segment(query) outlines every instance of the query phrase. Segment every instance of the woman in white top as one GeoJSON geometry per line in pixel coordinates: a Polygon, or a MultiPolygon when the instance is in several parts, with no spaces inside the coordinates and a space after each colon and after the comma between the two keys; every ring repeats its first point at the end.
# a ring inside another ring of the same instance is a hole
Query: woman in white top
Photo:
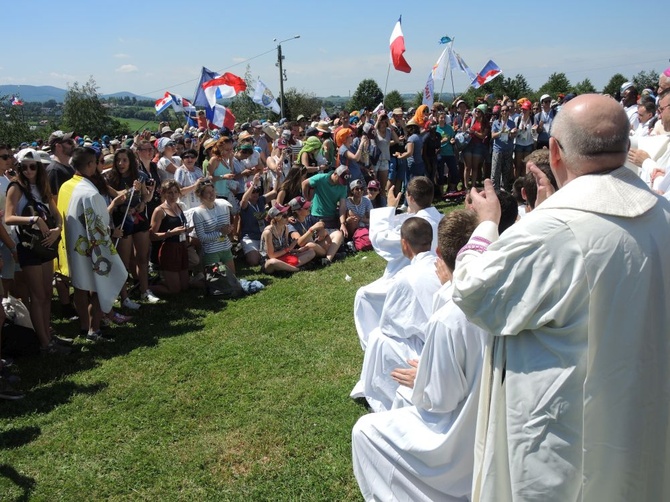
{"type": "Polygon", "coordinates": [[[384,193],[380,194],[384,200],[386,197],[385,189],[388,180],[389,164],[391,159],[390,148],[391,144],[397,144],[399,141],[398,137],[394,130],[390,127],[390,121],[387,114],[379,115],[375,124],[375,134],[374,138],[376,145],[380,153],[379,158],[374,168],[376,176],[384,193]]]}
{"type": "Polygon", "coordinates": [[[158,172],[162,182],[168,179],[174,179],[174,175],[176,171],[182,164],[181,158],[175,155],[176,149],[176,143],[169,138],[160,138],[157,143],[156,147],[160,155],[160,157],[157,163],[158,167],[158,172]]]}
{"type": "Polygon", "coordinates": [[[190,149],[183,152],[182,157],[183,165],[178,168],[175,173],[174,178],[180,186],[181,192],[179,200],[185,207],[183,209],[190,209],[198,206],[201,203],[195,194],[196,182],[204,177],[202,169],[195,165],[197,158],[197,153],[194,149],[190,149]]]}
{"type": "Polygon", "coordinates": [[[515,121],[517,132],[514,142],[515,146],[514,174],[513,179],[524,176],[526,171],[525,166],[525,159],[534,149],[534,142],[532,130],[534,119],[531,113],[532,103],[527,100],[522,103],[521,107],[522,113],[515,121]]]}

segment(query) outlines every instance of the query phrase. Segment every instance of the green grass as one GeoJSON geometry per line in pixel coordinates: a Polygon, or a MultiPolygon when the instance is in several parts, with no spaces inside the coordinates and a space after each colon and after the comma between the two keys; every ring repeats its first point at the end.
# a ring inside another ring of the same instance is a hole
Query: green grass
{"type": "Polygon", "coordinates": [[[125,118],[115,117],[118,121],[127,123],[131,132],[140,132],[146,129],[153,131],[158,131],[159,127],[159,121],[154,121],[146,122],[148,121],[132,118],[125,118]]]}
{"type": "MultiPolygon", "coordinates": [[[[17,402],[0,401],[0,500],[360,500],[359,491],[351,470],[350,435],[353,424],[367,410],[347,396],[359,376],[362,356],[351,313],[356,289],[380,276],[386,263],[371,251],[353,256],[324,269],[302,272],[285,279],[260,275],[254,270],[241,270],[241,276],[266,282],[266,289],[252,296],[227,302],[191,291],[160,305],[144,305],[130,325],[112,328],[116,342],[97,346],[78,339],[79,353],[18,360],[26,398],[17,402]]],[[[55,327],[63,335],[76,335],[78,323],[58,322],[55,327]]]]}

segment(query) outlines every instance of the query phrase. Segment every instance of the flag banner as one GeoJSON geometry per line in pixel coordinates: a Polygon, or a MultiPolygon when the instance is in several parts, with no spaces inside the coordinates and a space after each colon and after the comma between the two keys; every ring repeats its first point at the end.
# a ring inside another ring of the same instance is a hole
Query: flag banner
{"type": "Polygon", "coordinates": [[[210,124],[210,129],[216,129],[225,127],[232,131],[234,129],[235,121],[235,116],[226,107],[216,104],[212,107],[206,107],[206,116],[210,124]]]}
{"type": "Polygon", "coordinates": [[[25,103],[16,96],[13,96],[12,98],[11,105],[14,106],[23,106],[24,104],[25,103]]]}
{"type": "Polygon", "coordinates": [[[489,59],[489,61],[480,72],[472,81],[472,86],[476,89],[492,80],[503,73],[496,63],[489,59]]]}
{"type": "Polygon", "coordinates": [[[320,118],[320,119],[324,121],[328,121],[329,119],[329,117],[327,113],[324,108],[325,107],[321,107],[320,118]]]}
{"type": "Polygon", "coordinates": [[[242,78],[231,73],[225,73],[219,77],[214,78],[202,84],[207,100],[209,106],[213,108],[216,103],[217,99],[230,98],[245,90],[247,86],[245,82],[242,78]]]}
{"type": "Polygon", "coordinates": [[[383,102],[381,102],[372,110],[372,114],[379,114],[379,113],[384,111],[383,109],[384,107],[383,102]]]}
{"type": "Polygon", "coordinates": [[[422,101],[422,105],[427,105],[430,109],[433,105],[434,99],[434,83],[432,73],[429,73],[427,82],[424,88],[423,96],[422,101]]]}
{"type": "Polygon", "coordinates": [[[220,77],[219,74],[210,70],[205,67],[202,67],[201,76],[195,92],[194,98],[192,102],[196,106],[202,106],[204,107],[209,105],[208,101],[203,88],[202,87],[203,84],[215,78],[220,77]]]}
{"type": "Polygon", "coordinates": [[[159,115],[168,109],[172,104],[172,97],[170,93],[166,92],[163,98],[160,99],[155,102],[156,115],[159,115]]]}
{"type": "Polygon", "coordinates": [[[280,106],[269,89],[259,78],[256,86],[254,94],[252,98],[253,102],[270,109],[276,114],[280,114],[281,112],[280,106]]]}
{"type": "Polygon", "coordinates": [[[175,112],[182,112],[188,115],[193,114],[195,115],[196,111],[195,107],[186,99],[179,95],[173,93],[169,93],[172,100],[172,106],[175,112]]]}
{"type": "Polygon", "coordinates": [[[432,68],[432,72],[431,72],[433,80],[444,80],[446,77],[447,69],[449,65],[449,58],[448,56],[449,48],[445,48],[435,64],[432,68]]]}
{"type": "Polygon", "coordinates": [[[457,68],[464,72],[468,77],[470,81],[476,80],[477,76],[467,65],[460,55],[449,46],[449,65],[453,68],[457,68]]]}
{"type": "Polygon", "coordinates": [[[390,46],[391,58],[394,68],[399,71],[407,73],[411,73],[411,68],[405,59],[403,55],[405,51],[405,45],[404,38],[401,27],[401,15],[394,28],[390,38],[390,46]]]}

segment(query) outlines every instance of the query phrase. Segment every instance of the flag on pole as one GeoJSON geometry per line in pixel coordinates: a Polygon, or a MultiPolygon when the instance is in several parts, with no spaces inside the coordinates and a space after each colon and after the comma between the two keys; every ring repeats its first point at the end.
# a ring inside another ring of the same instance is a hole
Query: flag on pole
{"type": "Polygon", "coordinates": [[[202,67],[201,76],[194,95],[193,104],[196,106],[208,106],[209,103],[202,87],[203,84],[211,80],[220,76],[219,74],[208,69],[206,67],[202,67]]]}
{"type": "Polygon", "coordinates": [[[217,99],[230,98],[247,89],[246,83],[242,78],[231,73],[224,73],[222,76],[214,78],[202,84],[202,88],[206,96],[209,106],[212,107],[216,104],[217,99]]]}
{"type": "Polygon", "coordinates": [[[383,108],[384,108],[383,102],[380,102],[372,111],[372,113],[373,115],[378,114],[381,112],[383,112],[383,108]]]}
{"type": "Polygon", "coordinates": [[[172,102],[172,97],[169,92],[165,92],[164,97],[160,99],[155,102],[156,115],[159,115],[165,111],[171,106],[172,102]]]}
{"type": "Polygon", "coordinates": [[[213,107],[206,107],[206,116],[210,124],[210,129],[215,129],[225,127],[232,131],[234,129],[235,121],[235,116],[225,107],[216,103],[213,107]]]}
{"type": "Polygon", "coordinates": [[[472,81],[472,86],[476,89],[497,77],[503,73],[496,63],[490,60],[488,62],[480,72],[472,81]]]}
{"type": "Polygon", "coordinates": [[[399,71],[407,73],[411,73],[411,68],[406,61],[403,55],[405,51],[405,47],[404,38],[401,27],[401,15],[394,28],[390,38],[390,44],[391,58],[394,68],[399,71]]]}
{"type": "Polygon", "coordinates": [[[280,106],[270,90],[259,78],[252,99],[253,102],[270,109],[276,114],[280,114],[281,112],[280,106]]]}
{"type": "Polygon", "coordinates": [[[422,102],[423,105],[427,105],[430,109],[433,105],[434,99],[434,84],[432,72],[428,74],[428,79],[424,87],[422,102]]]}
{"type": "Polygon", "coordinates": [[[172,100],[171,104],[175,112],[183,112],[187,114],[191,114],[191,113],[195,114],[196,110],[194,106],[186,99],[179,95],[171,93],[169,93],[172,100]]]}
{"type": "Polygon", "coordinates": [[[449,65],[453,68],[457,68],[464,72],[468,77],[470,81],[476,80],[477,76],[467,65],[460,55],[449,46],[449,65]]]}
{"type": "Polygon", "coordinates": [[[322,105],[320,115],[320,119],[324,121],[328,121],[329,119],[329,117],[323,106],[322,105]]]}
{"type": "Polygon", "coordinates": [[[444,50],[433,67],[431,72],[433,80],[444,80],[446,77],[447,69],[449,64],[449,60],[448,55],[449,49],[447,46],[444,50]]]}
{"type": "Polygon", "coordinates": [[[25,103],[16,96],[13,96],[12,98],[11,105],[14,106],[23,106],[24,104],[25,103]]]}

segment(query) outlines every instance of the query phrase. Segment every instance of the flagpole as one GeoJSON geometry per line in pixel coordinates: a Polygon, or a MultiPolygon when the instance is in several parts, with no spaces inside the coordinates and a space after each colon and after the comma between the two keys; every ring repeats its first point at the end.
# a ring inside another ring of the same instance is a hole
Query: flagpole
{"type": "MultiPolygon", "coordinates": [[[[450,76],[452,87],[452,94],[455,98],[455,90],[453,78],[453,68],[449,67],[450,71],[450,76]]],[[[451,49],[453,52],[453,43],[455,39],[455,36],[452,40],[451,45],[452,43],[451,49]]]]}
{"type": "Polygon", "coordinates": [[[386,107],[385,103],[384,102],[386,97],[387,86],[390,72],[390,68],[391,64],[390,61],[388,65],[386,80],[385,83],[384,94],[383,99],[384,107],[386,107]]]}

